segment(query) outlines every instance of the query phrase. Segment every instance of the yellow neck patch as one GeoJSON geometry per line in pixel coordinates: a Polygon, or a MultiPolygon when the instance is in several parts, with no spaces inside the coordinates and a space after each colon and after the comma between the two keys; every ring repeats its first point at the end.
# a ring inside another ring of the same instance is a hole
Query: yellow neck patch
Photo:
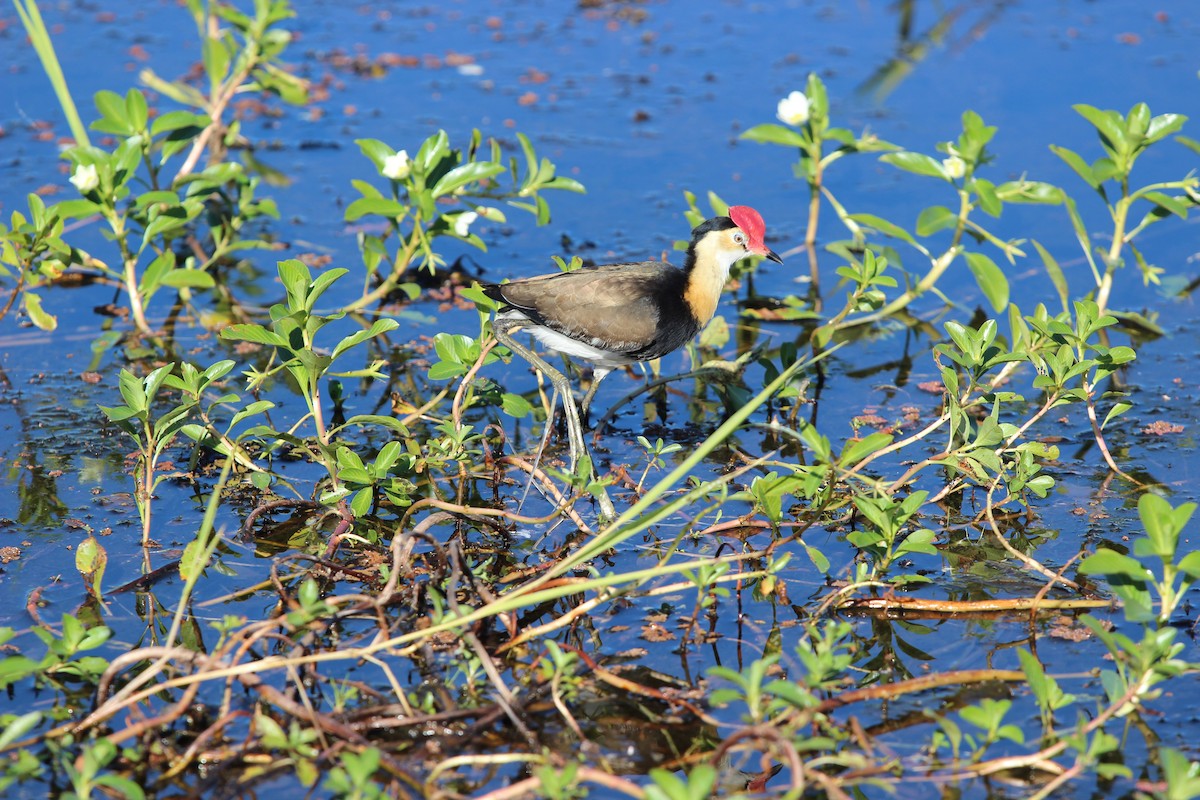
{"type": "Polygon", "coordinates": [[[702,327],[713,317],[733,263],[746,255],[745,249],[732,241],[730,231],[712,232],[695,245],[695,260],[684,293],[684,300],[696,319],[702,327]]]}

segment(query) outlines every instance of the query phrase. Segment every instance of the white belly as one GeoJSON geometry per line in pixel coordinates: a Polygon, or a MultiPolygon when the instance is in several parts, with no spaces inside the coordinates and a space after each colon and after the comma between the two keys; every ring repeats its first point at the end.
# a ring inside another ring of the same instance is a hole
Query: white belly
{"type": "MultiPolygon", "coordinates": [[[[572,338],[531,321],[525,329],[546,348],[569,357],[586,360],[605,372],[615,368],[634,364],[636,360],[627,356],[602,349],[599,342],[592,344],[572,338]]],[[[502,319],[519,320],[529,320],[524,314],[515,310],[510,310],[499,315],[502,319]]]]}

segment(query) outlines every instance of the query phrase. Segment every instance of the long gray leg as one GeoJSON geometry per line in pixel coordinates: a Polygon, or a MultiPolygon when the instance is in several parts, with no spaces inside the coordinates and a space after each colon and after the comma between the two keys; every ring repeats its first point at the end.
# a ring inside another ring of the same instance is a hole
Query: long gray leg
{"type": "MultiPolygon", "coordinates": [[[[552,420],[547,420],[533,463],[533,472],[531,472],[517,509],[519,514],[523,506],[535,479],[534,473],[538,469],[546,446],[553,430],[552,420]]],[[[552,411],[557,409],[558,397],[558,392],[556,388],[552,392],[551,405],[552,411]]]]}
{"type": "MultiPolygon", "coordinates": [[[[530,349],[515,341],[510,332],[529,325],[527,320],[495,318],[493,322],[493,332],[498,341],[539,370],[549,379],[557,395],[561,396],[567,423],[570,454],[570,468],[573,473],[580,458],[588,452],[583,436],[579,413],[574,400],[569,381],[564,374],[550,365],[530,349]]],[[[601,514],[608,519],[615,519],[617,515],[613,503],[604,490],[598,498],[601,514]]],[[[585,403],[590,400],[599,379],[595,379],[592,390],[585,399],[585,403]]],[[[594,463],[591,474],[596,475],[594,463]]],[[[548,420],[547,425],[551,424],[553,420],[548,420]]]]}
{"type": "Polygon", "coordinates": [[[593,371],[592,383],[588,391],[582,401],[582,417],[585,421],[588,416],[590,404],[594,397],[600,383],[612,370],[605,367],[595,367],[593,371]]]}
{"type": "Polygon", "coordinates": [[[510,331],[518,329],[528,324],[525,320],[513,320],[495,319],[493,323],[493,332],[499,341],[544,374],[562,400],[568,428],[568,441],[570,452],[570,465],[573,472],[578,461],[586,451],[582,433],[582,427],[569,382],[565,375],[528,348],[518,342],[511,336],[510,331]]]}

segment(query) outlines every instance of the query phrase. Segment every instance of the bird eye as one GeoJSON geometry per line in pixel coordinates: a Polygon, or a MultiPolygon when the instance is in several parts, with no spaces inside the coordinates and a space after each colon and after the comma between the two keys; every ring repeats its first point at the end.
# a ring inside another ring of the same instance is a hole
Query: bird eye
{"type": "Polygon", "coordinates": [[[735,243],[741,245],[745,245],[746,241],[746,237],[744,233],[740,231],[735,231],[733,235],[733,239],[735,243]]]}

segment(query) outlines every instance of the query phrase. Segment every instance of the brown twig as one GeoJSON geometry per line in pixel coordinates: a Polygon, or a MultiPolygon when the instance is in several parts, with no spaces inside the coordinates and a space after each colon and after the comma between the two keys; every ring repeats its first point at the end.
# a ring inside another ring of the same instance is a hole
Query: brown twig
{"type": "Polygon", "coordinates": [[[467,388],[472,382],[475,376],[484,364],[489,353],[499,342],[494,337],[488,339],[481,348],[479,355],[469,370],[460,381],[452,403],[452,419],[456,428],[461,428],[463,411],[462,402],[467,388]]]}
{"type": "Polygon", "coordinates": [[[879,611],[905,613],[912,612],[933,615],[976,615],[980,614],[1034,612],[1041,610],[1068,610],[1088,608],[1102,608],[1112,606],[1110,601],[1081,599],[1063,600],[1045,599],[1041,596],[1044,590],[1037,597],[997,599],[978,601],[958,601],[898,596],[851,598],[837,605],[839,609],[853,611],[879,611]]]}
{"type": "Polygon", "coordinates": [[[302,508],[315,509],[322,508],[321,504],[314,501],[299,499],[282,499],[261,504],[255,508],[248,514],[239,531],[239,537],[248,538],[257,518],[264,514],[273,512],[282,508],[302,508]]]}
{"type": "Polygon", "coordinates": [[[846,705],[873,700],[891,700],[907,694],[912,694],[942,687],[973,683],[1000,682],[1024,682],[1026,677],[1024,672],[1017,670],[975,669],[942,672],[890,683],[870,686],[844,692],[822,702],[805,714],[823,714],[846,705]]]}

